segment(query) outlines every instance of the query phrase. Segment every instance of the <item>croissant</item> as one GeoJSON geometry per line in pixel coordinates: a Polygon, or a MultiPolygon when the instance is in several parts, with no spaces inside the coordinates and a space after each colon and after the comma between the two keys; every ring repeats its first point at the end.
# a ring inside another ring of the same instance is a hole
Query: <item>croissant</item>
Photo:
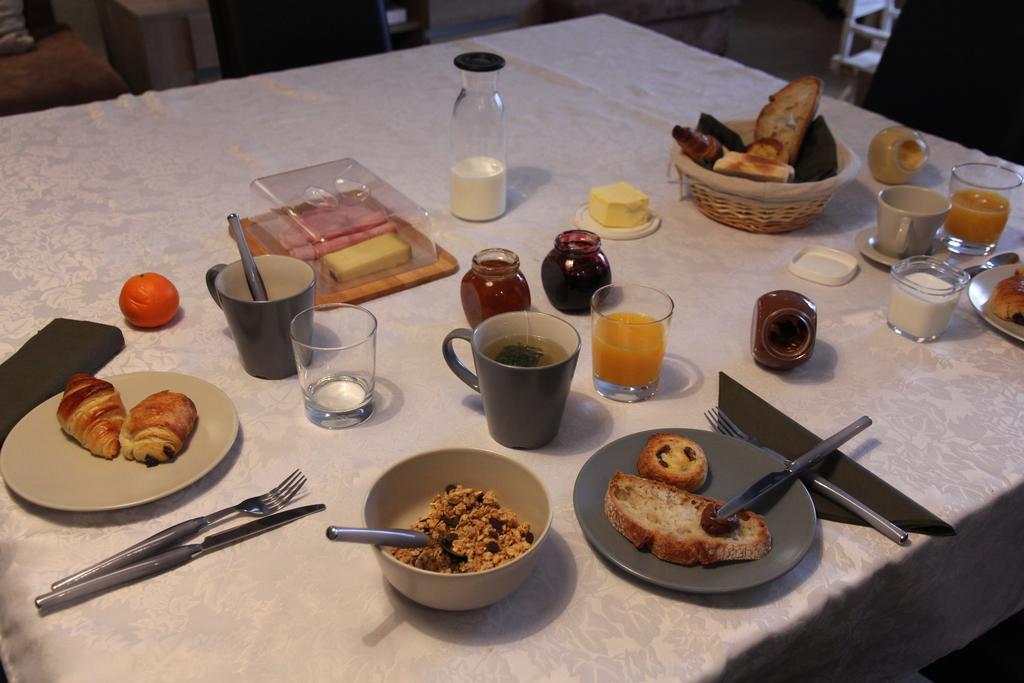
{"type": "Polygon", "coordinates": [[[722,156],[723,148],[719,140],[712,135],[699,132],[689,128],[677,126],[671,131],[673,136],[685,154],[698,163],[705,162],[712,163],[722,156]]]}
{"type": "Polygon", "coordinates": [[[142,462],[149,466],[172,460],[183,448],[195,425],[198,416],[196,407],[190,398],[182,394],[165,390],[148,396],[131,409],[120,433],[121,451],[126,459],[142,462]]]}
{"type": "Polygon", "coordinates": [[[69,377],[56,415],[62,429],[95,455],[109,460],[117,456],[120,449],[119,436],[126,413],[120,394],[112,384],[84,373],[76,373],[69,377]]]}
{"type": "Polygon", "coordinates": [[[1024,268],[1018,268],[1014,275],[1004,279],[997,283],[989,303],[989,310],[999,318],[1015,323],[1024,325],[1024,268]]]}

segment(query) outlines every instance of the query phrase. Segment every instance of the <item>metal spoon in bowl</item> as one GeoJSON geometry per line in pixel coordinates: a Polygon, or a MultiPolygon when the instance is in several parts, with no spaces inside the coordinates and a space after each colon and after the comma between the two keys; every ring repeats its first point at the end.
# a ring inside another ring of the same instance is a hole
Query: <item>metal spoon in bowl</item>
{"type": "MultiPolygon", "coordinates": [[[[334,541],[363,543],[397,547],[426,547],[433,544],[431,537],[425,533],[403,529],[376,529],[329,526],[325,532],[328,539],[334,541]]],[[[456,552],[452,547],[449,539],[445,538],[441,540],[439,544],[443,551],[455,561],[462,562],[467,560],[466,556],[456,552]]]]}
{"type": "Polygon", "coordinates": [[[231,213],[227,217],[230,226],[240,254],[244,273],[253,301],[265,301],[269,299],[266,288],[258,269],[245,236],[237,213],[231,213]]]}
{"type": "Polygon", "coordinates": [[[986,270],[1003,265],[1018,263],[1020,259],[1019,255],[1012,252],[995,255],[983,263],[972,267],[966,268],[965,272],[972,278],[977,275],[986,270]]]}

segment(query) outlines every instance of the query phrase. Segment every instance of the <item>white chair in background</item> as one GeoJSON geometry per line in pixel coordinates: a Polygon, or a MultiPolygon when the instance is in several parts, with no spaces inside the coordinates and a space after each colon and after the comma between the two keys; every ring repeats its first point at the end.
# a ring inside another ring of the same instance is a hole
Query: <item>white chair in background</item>
{"type": "Polygon", "coordinates": [[[845,0],[844,7],[846,18],[841,32],[839,51],[831,59],[830,64],[832,71],[838,75],[845,75],[849,81],[840,98],[847,101],[854,101],[859,91],[864,91],[858,85],[862,76],[870,77],[874,73],[891,32],[892,26],[899,14],[895,0],[845,0]],[[868,41],[867,47],[855,50],[855,41],[859,38],[868,41]],[[864,23],[867,19],[872,23],[864,23]]]}

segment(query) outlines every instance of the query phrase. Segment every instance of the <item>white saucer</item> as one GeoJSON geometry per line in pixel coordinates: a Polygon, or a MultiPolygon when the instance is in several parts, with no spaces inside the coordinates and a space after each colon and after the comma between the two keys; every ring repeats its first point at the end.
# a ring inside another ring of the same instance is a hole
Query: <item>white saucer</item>
{"type": "MultiPolygon", "coordinates": [[[[876,241],[874,235],[877,230],[876,226],[872,226],[857,233],[855,240],[856,245],[861,254],[867,259],[880,265],[890,267],[902,259],[898,257],[892,257],[877,250],[875,246],[876,241]]],[[[933,243],[928,255],[939,256],[949,254],[941,240],[936,239],[933,243]]]]}
{"type": "Polygon", "coordinates": [[[661,218],[651,210],[647,222],[633,228],[615,228],[605,226],[599,223],[589,214],[589,202],[584,202],[575,211],[572,222],[576,228],[588,230],[597,234],[603,239],[620,240],[630,240],[648,236],[659,229],[661,222],[661,218]]]}

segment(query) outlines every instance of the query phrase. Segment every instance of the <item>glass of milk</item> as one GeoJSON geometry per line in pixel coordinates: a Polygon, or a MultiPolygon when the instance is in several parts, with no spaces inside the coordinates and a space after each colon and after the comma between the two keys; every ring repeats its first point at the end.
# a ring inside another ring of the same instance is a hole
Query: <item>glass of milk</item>
{"type": "Polygon", "coordinates": [[[503,101],[497,89],[497,75],[506,63],[500,55],[484,52],[472,52],[458,55],[453,61],[462,73],[463,86],[454,105],[451,124],[451,195],[450,208],[453,216],[472,221],[488,221],[499,217],[506,211],[506,146],[503,101]]]}
{"type": "Polygon", "coordinates": [[[890,300],[887,321],[889,327],[899,334],[916,342],[928,342],[936,339],[946,330],[962,293],[971,278],[965,272],[937,258],[925,256],[912,256],[896,263],[891,270],[890,300]]]}

